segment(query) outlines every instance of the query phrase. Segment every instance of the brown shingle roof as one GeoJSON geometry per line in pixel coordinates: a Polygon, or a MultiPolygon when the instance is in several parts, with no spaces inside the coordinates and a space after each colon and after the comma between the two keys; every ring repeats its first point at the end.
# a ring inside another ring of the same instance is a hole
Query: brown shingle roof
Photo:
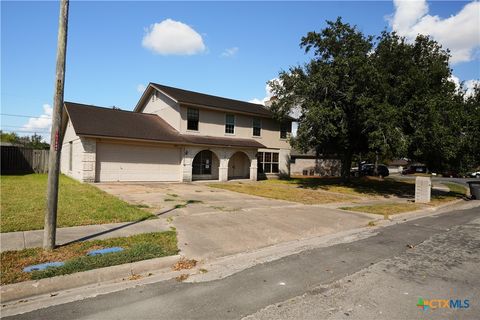
{"type": "Polygon", "coordinates": [[[273,113],[262,105],[231,99],[200,93],[162,85],[155,83],[150,83],[153,87],[163,92],[180,103],[200,105],[213,108],[225,110],[250,113],[268,117],[272,117],[273,113]]]}
{"type": "Polygon", "coordinates": [[[69,102],[65,102],[65,107],[70,118],[75,131],[77,135],[82,135],[146,140],[191,145],[191,144],[216,145],[238,147],[245,147],[264,148],[264,145],[252,139],[245,139],[218,137],[195,135],[182,135],[172,127],[158,115],[105,108],[69,102]]]}

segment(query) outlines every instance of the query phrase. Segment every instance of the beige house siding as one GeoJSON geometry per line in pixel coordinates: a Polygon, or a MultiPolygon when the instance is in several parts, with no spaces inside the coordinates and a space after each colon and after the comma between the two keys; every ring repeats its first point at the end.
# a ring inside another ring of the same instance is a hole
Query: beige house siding
{"type": "Polygon", "coordinates": [[[297,158],[292,162],[290,164],[290,172],[292,176],[298,176],[305,175],[304,173],[305,169],[307,172],[307,176],[340,176],[341,163],[339,159],[326,159],[304,158],[297,158]]]}
{"type": "Polygon", "coordinates": [[[156,114],[162,118],[171,126],[180,132],[180,121],[181,123],[180,114],[180,109],[177,103],[162,93],[158,91],[155,92],[149,96],[144,105],[140,108],[141,112],[146,113],[156,114]]]}
{"type": "Polygon", "coordinates": [[[75,179],[84,182],[90,182],[95,180],[95,163],[96,143],[94,139],[86,138],[77,136],[69,119],[66,130],[62,146],[60,169],[62,173],[75,179]],[[70,160],[72,165],[70,166],[70,160]]]}
{"type": "Polygon", "coordinates": [[[195,131],[187,130],[187,111],[188,107],[182,105],[180,108],[181,121],[180,128],[180,132],[184,134],[194,134],[211,136],[239,138],[254,139],[258,141],[269,148],[290,149],[290,143],[285,139],[280,139],[280,124],[272,119],[259,117],[262,125],[260,137],[253,136],[253,120],[256,116],[236,113],[199,108],[199,130],[195,131]],[[234,134],[229,134],[225,133],[225,121],[227,114],[235,114],[235,130],[234,134]]]}
{"type": "Polygon", "coordinates": [[[70,121],[69,120],[66,130],[62,146],[61,157],[61,172],[77,180],[82,181],[83,173],[82,161],[81,156],[84,150],[80,138],[76,134],[70,121]],[[72,165],[71,171],[70,168],[70,156],[72,157],[71,161],[72,165]]]}

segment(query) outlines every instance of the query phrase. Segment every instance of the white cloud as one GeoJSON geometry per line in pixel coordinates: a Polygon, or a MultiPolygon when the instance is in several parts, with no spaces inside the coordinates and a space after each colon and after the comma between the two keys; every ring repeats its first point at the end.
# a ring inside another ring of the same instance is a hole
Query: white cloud
{"type": "MultiPolygon", "coordinates": [[[[268,81],[265,87],[265,96],[263,99],[255,98],[251,99],[253,100],[249,100],[249,102],[254,103],[265,105],[265,102],[269,100],[273,96],[272,89],[269,84],[268,81]]],[[[274,78],[269,81],[276,81],[280,80],[277,78],[274,78]]]]}
{"type": "Polygon", "coordinates": [[[254,98],[254,99],[247,101],[250,103],[260,104],[264,105],[265,101],[263,100],[257,99],[259,98],[254,98]]]}
{"type": "Polygon", "coordinates": [[[223,51],[221,55],[223,57],[231,57],[237,54],[239,50],[239,48],[237,47],[231,47],[233,48],[228,48],[223,51]]]}
{"type": "Polygon", "coordinates": [[[191,27],[184,23],[170,19],[166,19],[159,23],[155,23],[148,28],[142,40],[142,46],[153,51],[154,52],[163,55],[192,55],[203,52],[206,48],[204,44],[202,36],[191,27]]]}
{"type": "Polygon", "coordinates": [[[449,80],[454,83],[457,89],[460,87],[461,82],[459,78],[452,74],[448,80],[449,80]]]}
{"type": "Polygon", "coordinates": [[[144,84],[138,84],[137,87],[137,92],[139,93],[143,93],[145,91],[146,87],[144,84]]]}
{"type": "MultiPolygon", "coordinates": [[[[480,85],[480,80],[476,80],[472,79],[463,82],[463,89],[465,90],[466,96],[469,96],[473,94],[473,90],[475,86],[476,85],[480,85]]],[[[459,90],[462,83],[462,82],[459,78],[452,74],[449,80],[454,83],[458,91],[459,90]]]]}
{"type": "Polygon", "coordinates": [[[394,31],[410,40],[414,40],[418,34],[428,35],[440,43],[445,48],[450,49],[452,57],[451,60],[452,64],[474,60],[480,46],[480,37],[478,32],[480,23],[480,2],[474,1],[467,4],[456,14],[444,19],[436,15],[434,16],[428,14],[429,9],[426,0],[394,0],[395,12],[389,19],[390,25],[394,31]]]}
{"type": "Polygon", "coordinates": [[[473,90],[476,85],[480,85],[480,80],[468,80],[467,82],[466,80],[464,85],[466,89],[466,95],[469,96],[473,94],[473,90]]]}
{"type": "Polygon", "coordinates": [[[51,131],[52,120],[52,116],[53,108],[48,104],[43,104],[43,113],[39,117],[33,118],[29,118],[28,122],[21,127],[20,132],[25,131],[32,132],[36,132],[43,137],[45,142],[50,142],[50,133],[45,133],[51,131]]]}

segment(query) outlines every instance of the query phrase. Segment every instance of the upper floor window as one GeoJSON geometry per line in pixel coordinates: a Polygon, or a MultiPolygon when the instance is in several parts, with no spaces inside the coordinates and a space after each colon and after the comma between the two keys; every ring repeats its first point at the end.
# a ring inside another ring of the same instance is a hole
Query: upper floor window
{"type": "Polygon", "coordinates": [[[254,118],[253,121],[253,136],[261,136],[261,120],[258,118],[254,118]]]}
{"type": "Polygon", "coordinates": [[[187,130],[191,130],[198,131],[199,127],[199,110],[195,108],[188,108],[187,111],[187,130]]]}
{"type": "Polygon", "coordinates": [[[225,133],[230,134],[234,134],[235,130],[235,116],[232,114],[227,114],[226,116],[225,129],[225,133]]]}
{"type": "Polygon", "coordinates": [[[280,124],[280,139],[287,139],[288,125],[289,124],[284,122],[280,124]]]}

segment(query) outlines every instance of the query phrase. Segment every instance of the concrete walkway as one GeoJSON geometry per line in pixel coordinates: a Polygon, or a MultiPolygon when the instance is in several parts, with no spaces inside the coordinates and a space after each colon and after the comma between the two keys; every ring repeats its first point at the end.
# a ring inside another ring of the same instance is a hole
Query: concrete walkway
{"type": "Polygon", "coordinates": [[[378,215],[372,217],[361,213],[352,213],[336,209],[266,198],[208,187],[207,183],[106,183],[94,184],[99,188],[132,204],[145,204],[155,210],[164,212],[159,216],[168,220],[178,233],[178,245],[182,255],[199,260],[210,259],[250,251],[284,242],[322,236],[365,226],[372,220],[384,218],[378,215]],[[191,204],[172,209],[176,204],[184,204],[190,200],[191,204]]]}
{"type": "MultiPolygon", "coordinates": [[[[57,244],[60,245],[76,241],[113,238],[116,237],[123,237],[141,233],[158,232],[170,230],[170,227],[164,219],[151,219],[151,220],[117,223],[84,226],[61,228],[57,228],[57,244]]],[[[19,250],[27,248],[42,247],[43,243],[43,230],[34,230],[30,231],[3,233],[0,234],[0,251],[19,250]]]]}

